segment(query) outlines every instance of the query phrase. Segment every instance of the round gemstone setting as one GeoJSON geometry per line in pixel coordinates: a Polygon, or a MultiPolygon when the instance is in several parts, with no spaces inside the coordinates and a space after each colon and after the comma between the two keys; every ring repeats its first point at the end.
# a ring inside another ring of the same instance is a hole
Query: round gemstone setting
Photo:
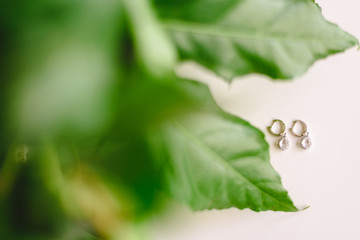
{"type": "Polygon", "coordinates": [[[309,136],[307,135],[305,135],[300,141],[300,146],[304,149],[308,149],[312,146],[312,142],[309,136]]]}
{"type": "Polygon", "coordinates": [[[284,151],[285,149],[286,151],[289,147],[289,141],[287,137],[286,136],[283,136],[279,139],[278,144],[279,148],[284,151]]]}

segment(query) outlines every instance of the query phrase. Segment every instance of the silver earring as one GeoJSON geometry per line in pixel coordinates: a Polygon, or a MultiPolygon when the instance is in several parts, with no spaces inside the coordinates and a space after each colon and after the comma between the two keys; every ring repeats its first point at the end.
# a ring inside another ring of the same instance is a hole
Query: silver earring
{"type": "Polygon", "coordinates": [[[292,126],[290,129],[291,133],[296,136],[301,138],[299,142],[299,145],[304,149],[308,149],[312,146],[312,142],[309,136],[309,132],[307,130],[307,126],[304,121],[299,120],[295,120],[297,121],[294,121],[292,126]],[[297,133],[295,130],[295,128],[297,124],[301,124],[302,129],[301,133],[297,133]]]}
{"type": "Polygon", "coordinates": [[[268,128],[268,130],[272,135],[276,136],[280,136],[279,140],[277,142],[278,147],[282,150],[287,150],[289,147],[289,141],[287,137],[285,132],[286,130],[286,126],[284,122],[278,119],[274,119],[272,123],[268,128]],[[273,128],[277,123],[280,124],[280,128],[279,132],[275,132],[274,133],[273,128]]]}

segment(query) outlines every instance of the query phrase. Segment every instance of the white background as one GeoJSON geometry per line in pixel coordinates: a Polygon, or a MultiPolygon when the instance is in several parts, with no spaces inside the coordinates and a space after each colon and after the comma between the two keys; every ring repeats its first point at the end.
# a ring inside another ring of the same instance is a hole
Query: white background
{"type": "MultiPolygon", "coordinates": [[[[294,119],[302,119],[308,124],[310,135],[313,141],[313,148],[307,151],[299,149],[296,145],[297,139],[289,134],[291,147],[287,152],[281,152],[271,145],[271,162],[282,178],[283,184],[298,207],[311,206],[307,210],[295,213],[269,212],[256,213],[249,210],[232,209],[219,211],[218,210],[193,213],[185,207],[178,209],[169,216],[155,221],[153,225],[153,239],[158,240],[260,240],[264,239],[289,240],[319,240],[360,239],[360,73],[360,52],[355,47],[345,52],[319,61],[303,76],[293,81],[285,82],[281,81],[273,82],[262,76],[254,75],[238,79],[229,86],[223,81],[210,73],[185,64],[180,70],[184,75],[193,76],[210,83],[213,94],[216,100],[224,109],[245,119],[265,132],[269,144],[277,140],[266,132],[266,128],[274,118],[283,119],[289,126],[294,119]]],[[[317,0],[326,19],[337,24],[342,28],[360,39],[360,2],[356,0],[317,0]]]]}

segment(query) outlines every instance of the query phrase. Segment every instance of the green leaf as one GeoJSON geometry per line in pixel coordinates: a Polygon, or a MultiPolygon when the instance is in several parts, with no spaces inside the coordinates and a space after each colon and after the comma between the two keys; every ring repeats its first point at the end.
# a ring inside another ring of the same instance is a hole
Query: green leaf
{"type": "Polygon", "coordinates": [[[176,198],[188,204],[195,210],[210,209],[214,208],[219,209],[234,207],[241,209],[248,208],[257,211],[271,210],[280,211],[298,211],[282,186],[280,178],[269,162],[269,147],[264,138],[264,134],[247,122],[237,117],[218,111],[198,111],[178,119],[167,124],[159,131],[158,135],[151,135],[151,145],[156,156],[166,163],[165,177],[169,191],[176,198]]]}
{"type": "Polygon", "coordinates": [[[125,8],[132,33],[138,59],[141,67],[147,72],[156,77],[157,80],[164,80],[169,73],[172,73],[177,59],[176,50],[174,45],[164,31],[163,31],[159,22],[156,18],[153,9],[151,8],[150,1],[146,0],[122,0],[123,4],[125,8]]]}
{"type": "MultiPolygon", "coordinates": [[[[119,67],[114,64],[117,54],[119,41],[115,40],[122,29],[122,5],[112,0],[104,0],[101,4],[93,1],[47,1],[39,0],[26,2],[22,7],[8,1],[0,3],[0,10],[7,9],[5,16],[4,24],[14,32],[6,40],[17,44],[7,44],[7,52],[12,59],[7,67],[7,84],[4,88],[11,94],[6,94],[6,120],[15,134],[28,137],[37,137],[41,135],[62,134],[66,132],[82,134],[92,134],[100,132],[111,116],[111,95],[118,84],[117,82],[119,67]],[[22,20],[18,22],[19,14],[23,16],[22,20]]],[[[4,62],[0,62],[1,67],[4,62]]]]}
{"type": "Polygon", "coordinates": [[[356,39],[333,24],[326,21],[321,14],[321,8],[311,0],[228,0],[224,1],[200,0],[195,2],[190,0],[182,1],[156,0],[155,2],[163,22],[164,27],[169,33],[178,47],[180,55],[183,60],[194,60],[230,81],[233,77],[253,73],[260,73],[276,79],[288,79],[301,75],[317,60],[342,51],[359,43],[356,39]]]}
{"type": "MultiPolygon", "coordinates": [[[[81,158],[86,159],[92,158],[91,166],[96,169],[100,177],[105,180],[105,183],[115,189],[120,190],[125,189],[132,206],[133,210],[132,214],[137,218],[145,218],[159,207],[161,209],[162,199],[162,167],[155,164],[146,140],[146,130],[151,127],[160,126],[170,119],[189,111],[188,109],[196,104],[192,97],[177,84],[177,78],[172,77],[162,78],[166,81],[158,81],[145,71],[140,71],[138,67],[133,66],[136,71],[127,74],[128,84],[123,86],[122,91],[119,95],[117,102],[117,112],[107,132],[105,132],[98,144],[90,148],[96,150],[94,155],[82,155],[81,158]]],[[[130,209],[129,203],[126,209],[130,209]]],[[[90,147],[85,145],[87,150],[90,147]]]]}
{"type": "Polygon", "coordinates": [[[41,240],[46,239],[55,239],[59,232],[63,231],[68,219],[63,209],[60,201],[56,194],[48,188],[49,182],[57,181],[54,178],[50,179],[44,179],[43,177],[46,173],[42,167],[42,162],[36,159],[30,159],[26,162],[18,162],[14,159],[11,159],[11,164],[16,165],[17,169],[16,178],[11,189],[5,197],[0,199],[0,239],[37,239],[41,240]]]}

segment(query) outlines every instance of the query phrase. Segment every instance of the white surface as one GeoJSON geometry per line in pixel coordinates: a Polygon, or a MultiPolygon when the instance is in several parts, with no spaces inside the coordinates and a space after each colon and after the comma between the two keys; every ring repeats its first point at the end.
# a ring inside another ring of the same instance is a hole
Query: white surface
{"type": "MultiPolygon", "coordinates": [[[[183,66],[181,71],[209,82],[216,100],[224,109],[247,120],[265,132],[272,119],[278,118],[290,125],[293,119],[302,119],[307,123],[313,143],[312,149],[308,151],[301,150],[296,145],[297,139],[289,134],[291,147],[287,152],[280,152],[272,145],[271,152],[271,162],[282,178],[283,183],[296,205],[300,207],[310,205],[310,209],[295,213],[267,212],[257,213],[247,210],[241,211],[236,209],[192,213],[185,208],[178,210],[177,214],[164,222],[155,223],[154,240],[236,240],[240,239],[249,240],[275,239],[280,240],[311,240],[316,239],[337,240],[342,239],[351,240],[360,239],[360,78],[360,52],[353,48],[342,54],[338,54],[318,62],[302,77],[290,82],[273,82],[261,76],[248,76],[232,83],[230,87],[217,77],[188,65],[183,66]]],[[[360,39],[360,2],[356,0],[318,0],[325,16],[329,21],[334,22],[360,39]]],[[[272,143],[277,139],[267,134],[267,140],[272,143]]]]}

